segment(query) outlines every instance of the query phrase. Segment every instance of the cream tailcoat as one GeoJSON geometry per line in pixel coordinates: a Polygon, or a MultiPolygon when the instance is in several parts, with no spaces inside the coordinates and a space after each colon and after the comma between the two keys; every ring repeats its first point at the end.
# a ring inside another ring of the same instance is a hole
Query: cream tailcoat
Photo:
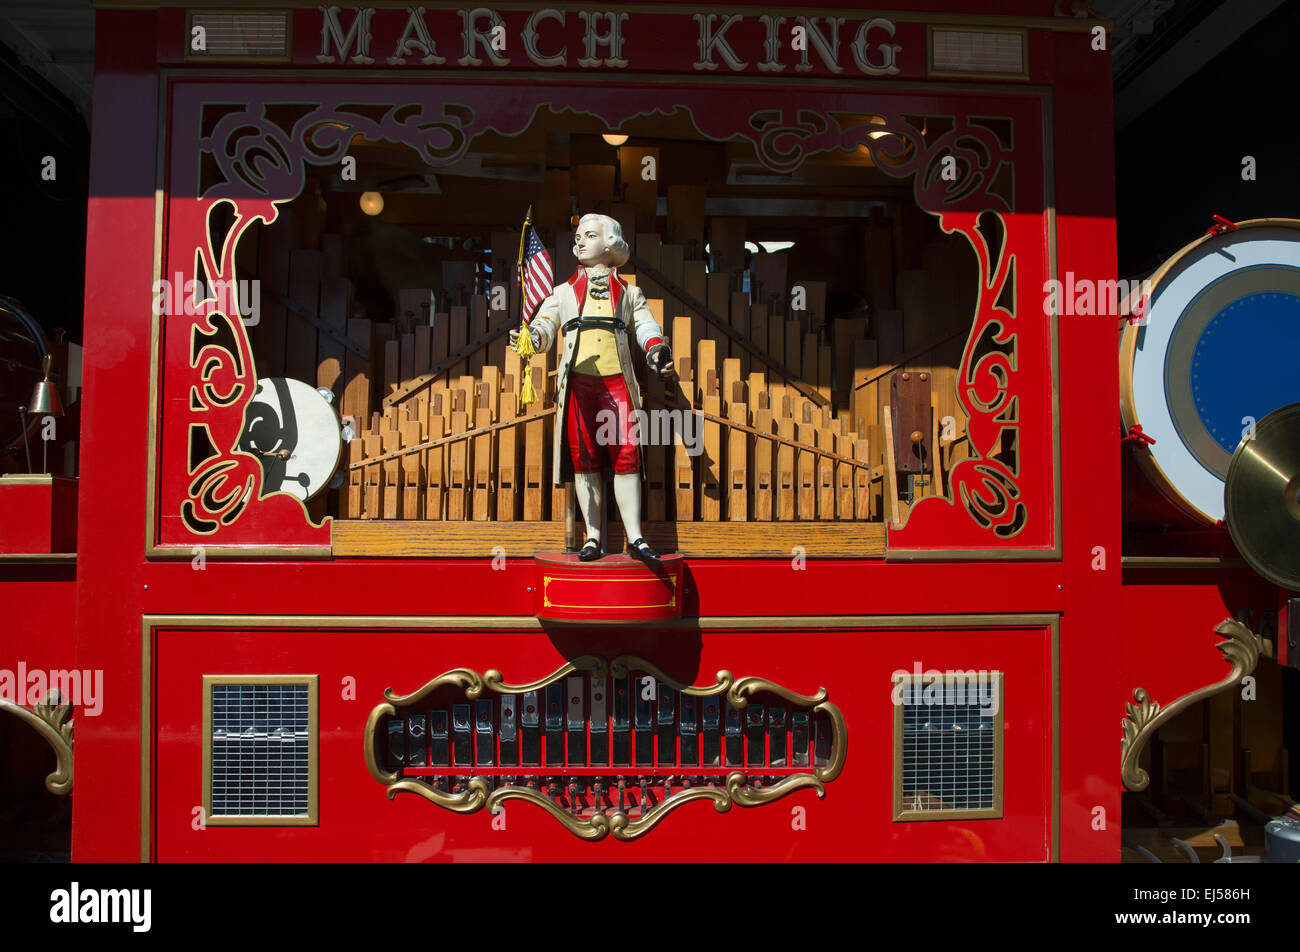
{"type": "MultiPolygon", "coordinates": [[[[544,352],[554,344],[565,323],[579,317],[579,302],[585,300],[587,281],[586,269],[580,267],[568,282],[554,287],[552,293],[541,305],[528,325],[539,330],[540,350],[544,352]]],[[[614,316],[635,332],[636,345],[644,352],[649,341],[663,337],[663,332],[647,306],[643,292],[636,287],[627,285],[611,267],[609,284],[611,306],[614,316]]],[[[567,444],[567,382],[577,345],[579,330],[575,328],[563,333],[563,346],[557,378],[557,411],[554,423],[553,480],[557,486],[572,477],[572,467],[567,444]]],[[[615,330],[618,356],[634,412],[641,407],[639,388],[634,375],[627,330],[615,330]]]]}

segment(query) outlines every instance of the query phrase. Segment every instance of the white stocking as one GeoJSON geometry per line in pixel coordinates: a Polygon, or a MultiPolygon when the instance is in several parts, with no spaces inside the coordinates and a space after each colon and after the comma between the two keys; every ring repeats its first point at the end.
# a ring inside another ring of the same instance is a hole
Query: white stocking
{"type": "Polygon", "coordinates": [[[586,526],[587,538],[601,540],[600,525],[602,473],[574,473],[575,490],[580,509],[586,526]]]}
{"type": "Polygon", "coordinates": [[[614,494],[629,543],[642,537],[640,517],[640,497],[641,481],[639,472],[614,474],[614,494]]]}

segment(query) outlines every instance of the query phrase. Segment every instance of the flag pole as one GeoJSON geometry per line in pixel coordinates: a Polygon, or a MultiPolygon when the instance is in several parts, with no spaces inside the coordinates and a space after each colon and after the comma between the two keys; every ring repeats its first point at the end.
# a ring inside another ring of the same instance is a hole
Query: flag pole
{"type": "Polygon", "coordinates": [[[517,261],[517,278],[520,288],[520,329],[515,346],[515,351],[522,361],[521,373],[523,378],[520,388],[520,402],[524,408],[537,399],[531,376],[531,358],[535,353],[527,320],[524,314],[525,304],[523,262],[528,228],[531,224],[531,214],[532,208],[530,204],[526,214],[521,233],[517,261]]]}

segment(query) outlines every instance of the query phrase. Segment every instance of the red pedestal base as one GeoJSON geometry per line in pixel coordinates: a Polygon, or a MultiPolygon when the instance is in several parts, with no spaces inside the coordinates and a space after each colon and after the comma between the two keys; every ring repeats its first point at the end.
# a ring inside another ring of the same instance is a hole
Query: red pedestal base
{"type": "Polygon", "coordinates": [[[592,562],[581,562],[575,553],[538,553],[535,557],[534,603],[536,616],[543,619],[591,622],[623,622],[652,621],[681,617],[683,559],[679,554],[665,555],[661,561],[647,563],[623,554],[609,555],[592,562]]]}
{"type": "Polygon", "coordinates": [[[0,555],[10,556],[64,554],[75,554],[77,543],[77,479],[46,475],[12,475],[0,478],[0,555]]]}

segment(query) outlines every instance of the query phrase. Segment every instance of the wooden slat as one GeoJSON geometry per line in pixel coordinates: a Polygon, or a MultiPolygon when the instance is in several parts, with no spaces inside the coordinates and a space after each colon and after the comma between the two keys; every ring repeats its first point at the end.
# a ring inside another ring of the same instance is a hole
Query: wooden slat
{"type": "MultiPolygon", "coordinates": [[[[746,522],[749,516],[748,501],[749,473],[748,434],[742,430],[731,429],[728,434],[727,467],[727,498],[726,519],[732,522],[746,522]]],[[[734,422],[748,424],[747,407],[737,391],[733,393],[728,416],[734,422]]],[[[744,387],[738,382],[734,385],[738,388],[744,387]]]]}
{"type": "MultiPolygon", "coordinates": [[[[363,498],[364,514],[366,519],[380,519],[382,514],[383,470],[382,464],[372,464],[364,467],[363,498]]],[[[372,414],[371,428],[364,436],[364,451],[363,458],[371,458],[381,455],[383,451],[383,443],[379,430],[379,414],[372,414]]]]}
{"type": "Polygon", "coordinates": [[[881,364],[887,365],[899,358],[904,352],[904,320],[902,311],[880,311],[875,316],[876,337],[878,346],[877,357],[881,364]]]}
{"type": "MultiPolygon", "coordinates": [[[[445,488],[447,447],[435,447],[424,452],[427,479],[424,509],[425,518],[431,520],[442,520],[445,514],[445,488]]],[[[439,393],[431,395],[430,415],[425,435],[428,440],[440,439],[444,434],[445,424],[441,414],[443,395],[439,393]]]]}
{"type": "MultiPolygon", "coordinates": [[[[462,306],[451,306],[449,320],[449,346],[451,355],[460,353],[465,347],[469,339],[469,308],[462,306]]],[[[467,373],[468,364],[467,360],[461,360],[448,369],[448,377],[453,378],[458,377],[467,373]]]]}
{"type": "MultiPolygon", "coordinates": [[[[546,421],[542,419],[528,421],[525,427],[525,454],[523,488],[523,520],[530,522],[539,522],[543,517],[543,492],[549,486],[551,474],[545,463],[548,454],[544,443],[546,431],[546,421]]],[[[534,386],[539,382],[535,378],[534,386]]]]}
{"type": "MultiPolygon", "coordinates": [[[[353,519],[360,518],[363,511],[363,500],[364,470],[349,468],[348,473],[348,481],[345,499],[344,518],[353,519]]],[[[346,445],[348,463],[360,462],[364,457],[364,442],[359,436],[346,445]]]]}
{"type": "MultiPolygon", "coordinates": [[[[636,254],[637,228],[637,214],[636,207],[630,203],[614,201],[609,212],[610,217],[618,221],[625,241],[628,245],[631,252],[636,254]]],[[[630,274],[623,277],[630,277],[630,274]]]]}
{"type": "MultiPolygon", "coordinates": [[[[469,314],[470,328],[470,340],[474,341],[481,340],[487,335],[489,327],[488,302],[486,297],[482,295],[475,295],[470,298],[469,314]]],[[[469,358],[469,373],[476,376],[480,376],[484,368],[487,355],[487,345],[484,345],[469,358]]]]}
{"type": "Polygon", "coordinates": [[[706,188],[702,185],[669,185],[667,190],[668,206],[668,229],[669,241],[690,248],[694,242],[693,259],[701,257],[703,253],[705,216],[706,188]]]}
{"type": "MultiPolygon", "coordinates": [[[[497,437],[497,447],[498,463],[496,520],[501,521],[514,521],[517,517],[517,501],[523,497],[516,492],[519,473],[518,459],[522,436],[521,427],[509,427],[500,431],[497,437]]],[[[500,396],[500,422],[508,422],[516,417],[517,395],[507,388],[500,396]]]]}
{"type": "MultiPolygon", "coordinates": [[[[384,475],[382,503],[383,518],[389,520],[400,517],[402,499],[401,490],[400,459],[388,459],[381,463],[384,475]]],[[[381,435],[383,451],[388,454],[401,448],[401,437],[392,416],[384,417],[381,435]]]]}
{"type": "Polygon", "coordinates": [[[887,404],[882,407],[882,418],[884,462],[883,480],[884,492],[884,511],[889,522],[895,528],[900,527],[906,519],[907,505],[898,498],[898,476],[894,454],[893,432],[894,432],[892,407],[887,404]]]}
{"type": "MultiPolygon", "coordinates": [[[[777,451],[777,519],[783,521],[796,519],[796,480],[795,451],[793,447],[787,444],[779,444],[777,451]]],[[[789,441],[796,438],[795,421],[786,414],[780,418],[778,424],[778,434],[789,441]]]]}
{"type": "Polygon", "coordinates": [[[788,314],[788,278],[787,274],[788,258],[785,253],[759,253],[754,256],[752,261],[755,285],[754,299],[768,306],[770,315],[774,314],[783,316],[788,314]]]}
{"type": "MultiPolygon", "coordinates": [[[[706,263],[702,260],[683,262],[682,289],[697,301],[706,301],[708,293],[708,275],[706,269],[706,263]]],[[[703,339],[705,335],[706,320],[699,312],[682,301],[678,301],[674,314],[687,314],[691,316],[692,337],[696,340],[703,339]]]]}
{"type": "Polygon", "coordinates": [[[573,167],[573,183],[578,202],[579,214],[597,213],[609,215],[614,196],[615,168],[613,164],[579,164],[573,167]]]}
{"type": "MultiPolygon", "coordinates": [[[[316,377],[317,330],[311,324],[292,314],[288,318],[284,376],[303,381],[314,381],[316,377]]],[[[289,297],[307,313],[314,315],[319,313],[322,260],[320,251],[295,250],[290,254],[289,277],[289,297]]]]}
{"type": "MultiPolygon", "coordinates": [[[[745,340],[760,340],[765,339],[751,332],[751,327],[748,294],[743,291],[733,291],[730,296],[729,312],[730,324],[733,330],[745,340]]],[[[749,349],[741,346],[739,342],[733,339],[730,343],[730,356],[741,360],[742,372],[748,374],[750,370],[751,355],[749,349]]]]}
{"type": "MultiPolygon", "coordinates": [[[[722,477],[722,442],[720,424],[707,420],[704,424],[704,453],[700,460],[700,517],[703,521],[716,522],[721,519],[722,477]]],[[[715,393],[703,396],[702,407],[705,412],[717,415],[721,414],[721,400],[717,394],[715,385],[715,393]]],[[[701,348],[709,342],[701,341],[701,348]]]]}
{"type": "MultiPolygon", "coordinates": [[[[824,520],[837,519],[835,505],[836,498],[835,465],[828,457],[819,457],[817,461],[817,518],[824,520]]],[[[834,452],[836,448],[835,435],[828,427],[817,427],[816,434],[817,446],[834,452]]]]}
{"type": "MultiPolygon", "coordinates": [[[[467,492],[470,475],[470,440],[460,440],[449,444],[449,460],[446,518],[449,522],[469,519],[467,492]]],[[[464,433],[468,429],[469,415],[466,409],[468,396],[464,389],[457,388],[450,391],[452,403],[450,434],[464,433]]]]}
{"type": "MultiPolygon", "coordinates": [[[[410,454],[401,459],[402,498],[401,513],[404,520],[423,518],[422,507],[423,500],[422,495],[423,473],[421,454],[410,454]]],[[[406,420],[400,426],[401,443],[403,447],[418,445],[421,441],[421,426],[419,420],[406,420]]]]}
{"type": "MultiPolygon", "coordinates": [[[[859,520],[870,519],[873,513],[872,506],[871,475],[868,470],[854,468],[852,472],[853,486],[853,503],[854,517],[859,520]]],[[[864,461],[869,459],[869,450],[868,441],[864,439],[856,439],[854,443],[854,454],[856,458],[864,461]]]]}
{"type": "Polygon", "coordinates": [[[408,333],[403,333],[400,338],[399,377],[402,386],[406,386],[414,377],[415,347],[415,335],[413,331],[408,333]]]}
{"type": "MultiPolygon", "coordinates": [[[[253,346],[259,378],[285,375],[285,349],[288,315],[277,294],[262,293],[259,322],[253,329],[253,346]]],[[[290,257],[289,229],[287,220],[282,219],[275,227],[259,226],[258,274],[262,287],[280,291],[287,288],[289,283],[290,257]]]]}
{"type": "Polygon", "coordinates": [[[823,410],[828,412],[833,410],[837,404],[833,402],[832,379],[832,352],[829,346],[822,345],[817,348],[817,370],[818,390],[826,401],[823,410]]]}
{"type": "MultiPolygon", "coordinates": [[[[750,330],[750,338],[761,345],[768,341],[768,333],[767,310],[764,305],[755,304],[749,308],[750,330]]],[[[765,361],[742,350],[744,360],[747,360],[747,373],[767,372],[767,365],[765,361]]]]}
{"type": "Polygon", "coordinates": [[[708,222],[710,253],[713,259],[713,267],[715,271],[730,273],[741,272],[745,267],[745,242],[748,219],[736,217],[713,217],[708,222]]]}
{"type": "MultiPolygon", "coordinates": [[[[883,524],[839,522],[789,523],[645,523],[642,530],[648,543],[665,553],[675,550],[688,557],[747,558],[789,558],[793,546],[803,546],[810,558],[880,558],[885,554],[885,530],[883,524]]],[[[334,557],[422,558],[427,557],[491,558],[495,546],[502,546],[509,556],[528,557],[542,551],[562,551],[564,544],[564,522],[488,524],[415,521],[383,525],[363,520],[335,520],[331,538],[334,557]]],[[[608,546],[621,548],[621,533],[612,525],[608,546]]]]}
{"type": "MultiPolygon", "coordinates": [[[[334,395],[334,406],[340,407],[346,384],[344,373],[346,356],[349,352],[340,342],[326,335],[320,335],[318,342],[316,386],[330,389],[334,395]]],[[[326,277],[321,281],[320,296],[320,320],[338,335],[347,336],[351,284],[347,279],[339,277],[326,277]]]]}
{"type": "MultiPolygon", "coordinates": [[[[473,484],[472,489],[472,518],[477,521],[490,520],[495,514],[495,501],[493,497],[493,482],[494,466],[493,451],[495,440],[495,434],[487,433],[475,438],[472,445],[473,484]]],[[[475,428],[489,427],[494,421],[491,406],[481,406],[476,410],[475,428]]]]}
{"type": "MultiPolygon", "coordinates": [[[[660,157],[659,149],[624,144],[618,151],[620,166],[620,180],[624,187],[624,200],[634,208],[639,226],[645,233],[653,232],[655,228],[659,187],[658,165],[660,157]],[[653,166],[649,168],[643,163],[646,157],[652,158],[653,166]],[[651,171],[654,177],[647,177],[651,171]]],[[[638,235],[638,248],[642,245],[638,235]]]]}
{"type": "MultiPolygon", "coordinates": [[[[811,521],[816,519],[817,490],[817,456],[805,450],[796,450],[797,505],[798,517],[800,521],[811,521]]],[[[809,446],[816,445],[816,433],[814,425],[809,421],[797,425],[796,430],[798,442],[809,446]]],[[[811,415],[804,415],[807,420],[811,415]]]]}
{"type": "MultiPolygon", "coordinates": [[[[340,407],[342,416],[354,418],[357,434],[367,424],[371,410],[372,361],[347,350],[344,359],[344,372],[345,380],[340,407]]],[[[347,321],[347,334],[355,340],[368,342],[368,353],[374,354],[370,320],[353,318],[347,321]]]]}
{"type": "MultiPolygon", "coordinates": [[[[754,439],[754,500],[753,511],[755,520],[769,522],[773,519],[774,485],[774,441],[759,438],[754,439]]],[[[770,431],[773,425],[772,412],[768,406],[755,411],[753,415],[753,424],[756,429],[763,431],[770,431]]]]}
{"type": "Polygon", "coordinates": [[[878,370],[876,341],[863,340],[855,342],[853,349],[853,369],[851,399],[851,409],[853,428],[859,433],[865,433],[864,427],[877,424],[879,416],[877,386],[862,386],[868,378],[878,370]]]}

